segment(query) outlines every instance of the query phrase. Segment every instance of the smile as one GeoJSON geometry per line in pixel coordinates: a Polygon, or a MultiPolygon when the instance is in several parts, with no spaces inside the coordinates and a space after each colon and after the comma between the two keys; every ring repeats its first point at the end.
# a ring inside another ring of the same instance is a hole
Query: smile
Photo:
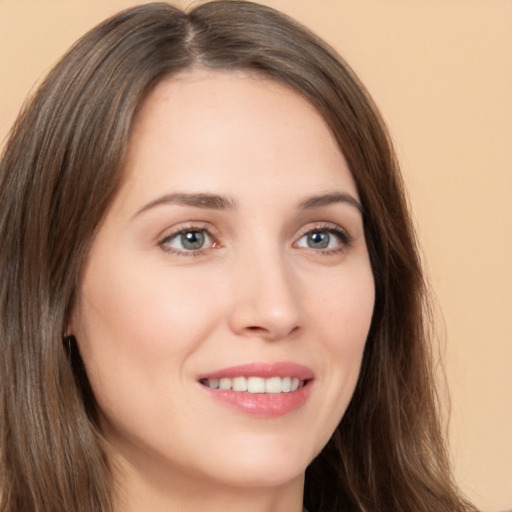
{"type": "Polygon", "coordinates": [[[244,375],[232,378],[225,377],[221,378],[202,379],[200,383],[212,389],[218,389],[226,391],[232,390],[236,392],[261,393],[277,394],[282,393],[288,393],[296,391],[304,386],[306,381],[300,379],[296,377],[292,377],[288,376],[284,377],[275,376],[268,378],[253,376],[245,377],[244,375]]]}
{"type": "Polygon", "coordinates": [[[244,414],[264,418],[274,418],[287,415],[301,408],[307,401],[312,392],[315,376],[311,368],[296,363],[283,361],[275,363],[258,362],[229,367],[217,370],[198,376],[198,382],[209,398],[215,402],[244,414]]]}

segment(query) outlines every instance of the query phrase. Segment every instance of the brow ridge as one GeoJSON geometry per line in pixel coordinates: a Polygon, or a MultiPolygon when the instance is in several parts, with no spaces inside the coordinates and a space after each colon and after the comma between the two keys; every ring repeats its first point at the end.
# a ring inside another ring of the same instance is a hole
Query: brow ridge
{"type": "Polygon", "coordinates": [[[220,210],[231,209],[235,208],[235,201],[229,198],[214,194],[206,193],[189,193],[179,192],[177,193],[166,194],[144,205],[141,209],[137,211],[136,215],[160,205],[173,204],[207,209],[220,210]]]}
{"type": "MultiPolygon", "coordinates": [[[[188,206],[206,209],[221,210],[232,209],[236,208],[236,202],[232,199],[220,195],[208,193],[194,193],[179,192],[175,193],[166,194],[151,201],[138,210],[136,216],[155,207],[168,204],[174,204],[184,206],[188,206]]],[[[359,201],[355,199],[352,195],[342,192],[335,192],[308,197],[299,203],[299,209],[304,210],[318,208],[337,203],[345,203],[354,207],[363,213],[363,208],[359,201]]]]}
{"type": "Polygon", "coordinates": [[[364,213],[364,209],[360,202],[351,195],[343,192],[335,192],[308,197],[299,204],[299,209],[303,210],[317,208],[337,203],[345,203],[355,207],[357,209],[362,213],[364,213]]]}

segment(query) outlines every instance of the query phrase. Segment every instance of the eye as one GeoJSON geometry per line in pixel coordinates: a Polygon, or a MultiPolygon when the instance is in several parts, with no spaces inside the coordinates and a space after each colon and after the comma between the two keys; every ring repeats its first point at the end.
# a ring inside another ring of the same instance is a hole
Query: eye
{"type": "Polygon", "coordinates": [[[197,228],[194,227],[181,230],[168,236],[159,243],[166,250],[179,254],[192,254],[217,246],[213,239],[213,238],[205,228],[197,228]]]}
{"type": "Polygon", "coordinates": [[[346,245],[350,243],[350,237],[345,231],[339,228],[330,227],[321,227],[312,229],[305,233],[296,243],[296,247],[312,249],[327,252],[342,250],[346,245]]]}

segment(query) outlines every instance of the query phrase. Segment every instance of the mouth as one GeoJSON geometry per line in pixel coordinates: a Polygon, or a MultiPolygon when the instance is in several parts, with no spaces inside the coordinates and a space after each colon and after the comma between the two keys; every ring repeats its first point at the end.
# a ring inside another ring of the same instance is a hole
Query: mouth
{"type": "Polygon", "coordinates": [[[314,377],[313,371],[307,367],[293,363],[283,362],[279,363],[255,363],[227,368],[199,376],[198,381],[201,386],[214,401],[235,409],[240,412],[259,417],[274,417],[283,416],[302,407],[310,396],[314,377]]]}
{"type": "Polygon", "coordinates": [[[232,378],[227,377],[219,378],[201,379],[200,383],[205,386],[212,389],[219,389],[225,391],[244,392],[256,394],[266,393],[271,394],[288,393],[296,391],[305,386],[308,380],[302,380],[297,377],[285,376],[286,377],[274,376],[267,378],[256,376],[239,376],[232,378]]]}

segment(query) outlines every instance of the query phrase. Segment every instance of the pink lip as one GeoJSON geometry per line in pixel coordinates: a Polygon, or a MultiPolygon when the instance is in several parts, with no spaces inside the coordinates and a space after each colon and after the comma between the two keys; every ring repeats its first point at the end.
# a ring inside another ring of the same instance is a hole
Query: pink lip
{"type": "Polygon", "coordinates": [[[230,367],[203,374],[198,377],[198,380],[207,379],[233,378],[241,376],[247,377],[252,376],[267,378],[276,376],[281,377],[295,377],[302,381],[314,379],[314,374],[312,370],[305,366],[290,362],[281,362],[273,363],[257,362],[230,367]]]}
{"type": "Polygon", "coordinates": [[[307,400],[311,392],[314,374],[310,368],[290,362],[268,363],[258,363],[235,366],[218,370],[199,376],[198,380],[210,379],[231,378],[242,376],[248,377],[253,376],[267,378],[276,376],[281,377],[295,377],[305,382],[304,386],[293,392],[273,394],[267,393],[258,393],[238,392],[230,390],[213,389],[203,385],[202,388],[211,398],[231,408],[250,415],[265,418],[273,418],[283,416],[300,408],[307,400]]]}

